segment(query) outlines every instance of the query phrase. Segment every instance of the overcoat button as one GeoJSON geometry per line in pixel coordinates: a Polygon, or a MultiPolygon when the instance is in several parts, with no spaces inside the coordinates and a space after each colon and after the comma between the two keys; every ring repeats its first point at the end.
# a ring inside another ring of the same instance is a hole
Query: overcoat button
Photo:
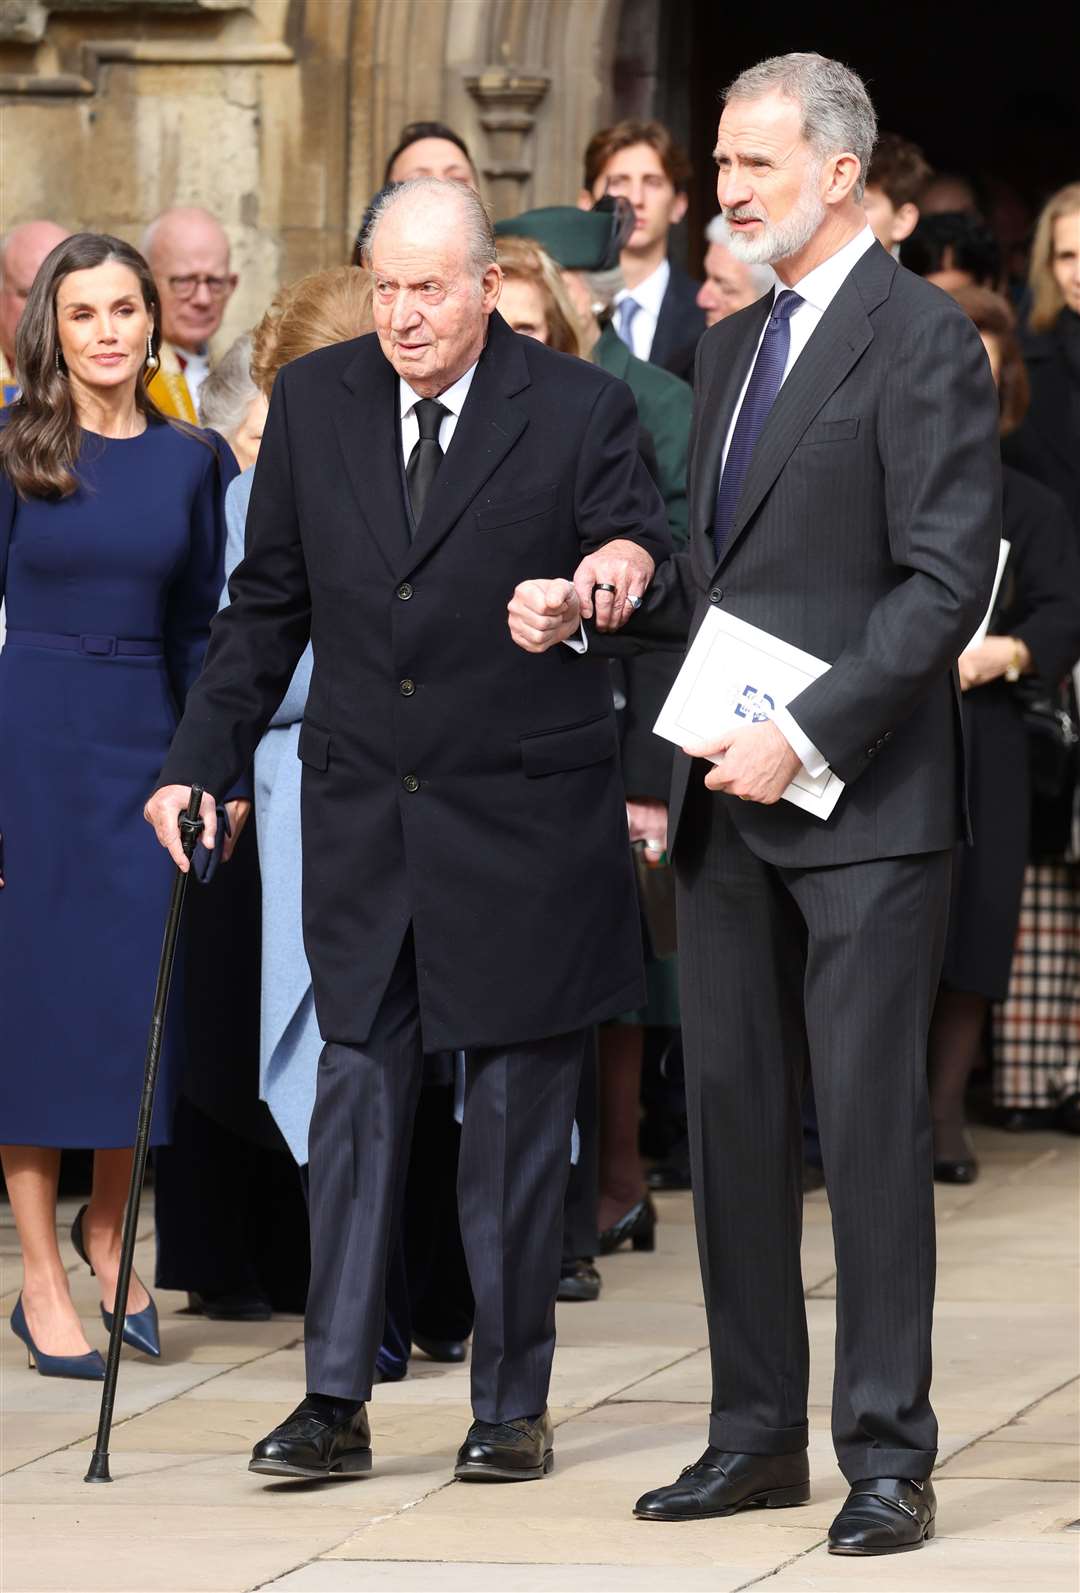
{"type": "Polygon", "coordinates": [[[408,774],[402,778],[402,784],[405,790],[410,793],[414,793],[418,791],[420,787],[420,780],[413,774],[408,774]]]}
{"type": "Polygon", "coordinates": [[[400,682],[399,687],[400,694],[406,697],[410,697],[414,695],[416,688],[415,683],[411,678],[406,678],[400,682]]]}
{"type": "Polygon", "coordinates": [[[717,605],[723,602],[724,598],[724,590],[719,587],[714,587],[709,594],[709,599],[710,603],[717,605]]]}
{"type": "Polygon", "coordinates": [[[396,591],[396,595],[400,601],[408,601],[413,595],[414,590],[411,584],[407,582],[403,582],[398,587],[396,591]]]}

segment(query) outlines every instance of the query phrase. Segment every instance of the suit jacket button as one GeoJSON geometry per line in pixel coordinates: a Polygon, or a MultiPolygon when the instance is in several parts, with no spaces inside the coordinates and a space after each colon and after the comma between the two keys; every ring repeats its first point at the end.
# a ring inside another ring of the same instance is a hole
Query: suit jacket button
{"type": "Polygon", "coordinates": [[[413,774],[408,774],[402,778],[402,784],[405,790],[410,793],[414,793],[418,791],[420,787],[420,780],[413,774]]]}
{"type": "Polygon", "coordinates": [[[873,758],[876,754],[877,747],[872,746],[867,749],[866,754],[867,758],[873,758]]]}
{"type": "Polygon", "coordinates": [[[718,605],[724,601],[724,590],[718,586],[709,591],[709,600],[711,604],[718,605]]]}
{"type": "Polygon", "coordinates": [[[396,590],[396,595],[400,601],[408,601],[413,595],[414,590],[411,584],[407,582],[402,582],[396,590]]]}
{"type": "Polygon", "coordinates": [[[400,682],[399,689],[401,696],[410,697],[415,694],[416,688],[415,683],[411,678],[406,678],[400,682]]]}

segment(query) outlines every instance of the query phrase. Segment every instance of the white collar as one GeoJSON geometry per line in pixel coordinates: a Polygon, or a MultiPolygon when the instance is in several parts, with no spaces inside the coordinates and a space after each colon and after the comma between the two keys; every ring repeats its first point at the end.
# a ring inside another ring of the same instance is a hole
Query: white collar
{"type": "MultiPolygon", "coordinates": [[[[477,366],[478,360],[453,384],[437,396],[438,402],[454,415],[460,418],[477,366]]],[[[399,377],[399,414],[403,420],[421,398],[411,387],[403,377],[399,377]]]]}
{"type": "MultiPolygon", "coordinates": [[[[822,313],[826,310],[854,266],[875,241],[873,230],[867,225],[858,234],[791,287],[803,300],[822,313]]],[[[783,283],[777,282],[776,295],[785,290],[783,283]]]]}
{"type": "Polygon", "coordinates": [[[661,305],[670,280],[671,269],[669,260],[665,257],[657,268],[632,289],[625,288],[616,295],[616,303],[628,298],[633,298],[640,308],[651,314],[655,319],[659,317],[661,305]]]}

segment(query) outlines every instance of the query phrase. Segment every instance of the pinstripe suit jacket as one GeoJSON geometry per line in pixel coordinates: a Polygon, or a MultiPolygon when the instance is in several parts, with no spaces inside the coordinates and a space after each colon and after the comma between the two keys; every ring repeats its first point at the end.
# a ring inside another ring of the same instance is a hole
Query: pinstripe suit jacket
{"type": "MultiPolygon", "coordinates": [[[[784,382],[755,448],[722,559],[715,559],[712,526],[724,438],[772,302],[772,294],[707,331],[698,351],[690,458],[690,547],[660,569],[644,605],[625,632],[628,647],[695,632],[711,602],[829,662],[833,667],[789,705],[797,722],[848,786],[831,818],[825,823],[784,802],[768,807],[723,796],[746,844],[765,861],[799,868],[946,849],[963,834],[967,821],[956,659],[989,603],[1001,527],[998,403],[985,351],[970,319],[946,294],[902,268],[877,244],[858,260],[784,382]]],[[[681,846],[678,827],[693,763],[680,753],[675,764],[669,832],[681,846]]]]}

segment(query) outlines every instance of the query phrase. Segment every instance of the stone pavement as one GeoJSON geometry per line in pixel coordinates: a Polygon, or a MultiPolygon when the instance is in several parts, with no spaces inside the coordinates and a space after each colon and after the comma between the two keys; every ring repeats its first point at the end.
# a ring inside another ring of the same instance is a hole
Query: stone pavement
{"type": "MultiPolygon", "coordinates": [[[[448,1472],[468,1422],[467,1373],[418,1360],[407,1382],[378,1389],[372,1412],[376,1468],[368,1478],[321,1485],[267,1482],[246,1472],[247,1448],[292,1407],[304,1385],[299,1320],[214,1325],[175,1315],[181,1296],[159,1293],[165,1356],[159,1365],[124,1352],[109,1487],[82,1483],[96,1422],[98,1386],[43,1379],[27,1370],[20,1343],[0,1329],[2,1593],[196,1593],[268,1588],[324,1593],[393,1589],[398,1593],[647,1590],[803,1589],[935,1593],[1076,1593],[1080,1580],[1080,1503],[1077,1496],[1079,1143],[1050,1133],[1014,1137],[981,1129],[982,1178],[973,1188],[939,1190],[940,1263],[936,1335],[936,1402],[941,1422],[938,1537],[919,1554],[863,1562],[826,1556],[824,1534],[844,1492],[827,1436],[835,1286],[825,1194],[807,1199],[804,1268],[814,1363],[811,1390],[812,1503],[808,1507],[684,1525],[635,1522],[629,1510],[638,1492],[672,1478],[704,1445],[708,1394],[706,1339],[688,1196],[664,1197],[656,1255],[619,1254],[603,1263],[605,1289],[598,1304],[561,1306],[552,1405],[557,1428],[555,1473],[541,1483],[498,1487],[454,1484],[448,1472]]],[[[0,1206],[3,1310],[9,1315],[20,1281],[9,1211],[0,1206]]],[[[73,1282],[91,1341],[105,1347],[92,1279],[78,1267],[73,1282]]],[[[153,1274],[149,1237],[138,1255],[143,1278],[153,1274]]]]}

